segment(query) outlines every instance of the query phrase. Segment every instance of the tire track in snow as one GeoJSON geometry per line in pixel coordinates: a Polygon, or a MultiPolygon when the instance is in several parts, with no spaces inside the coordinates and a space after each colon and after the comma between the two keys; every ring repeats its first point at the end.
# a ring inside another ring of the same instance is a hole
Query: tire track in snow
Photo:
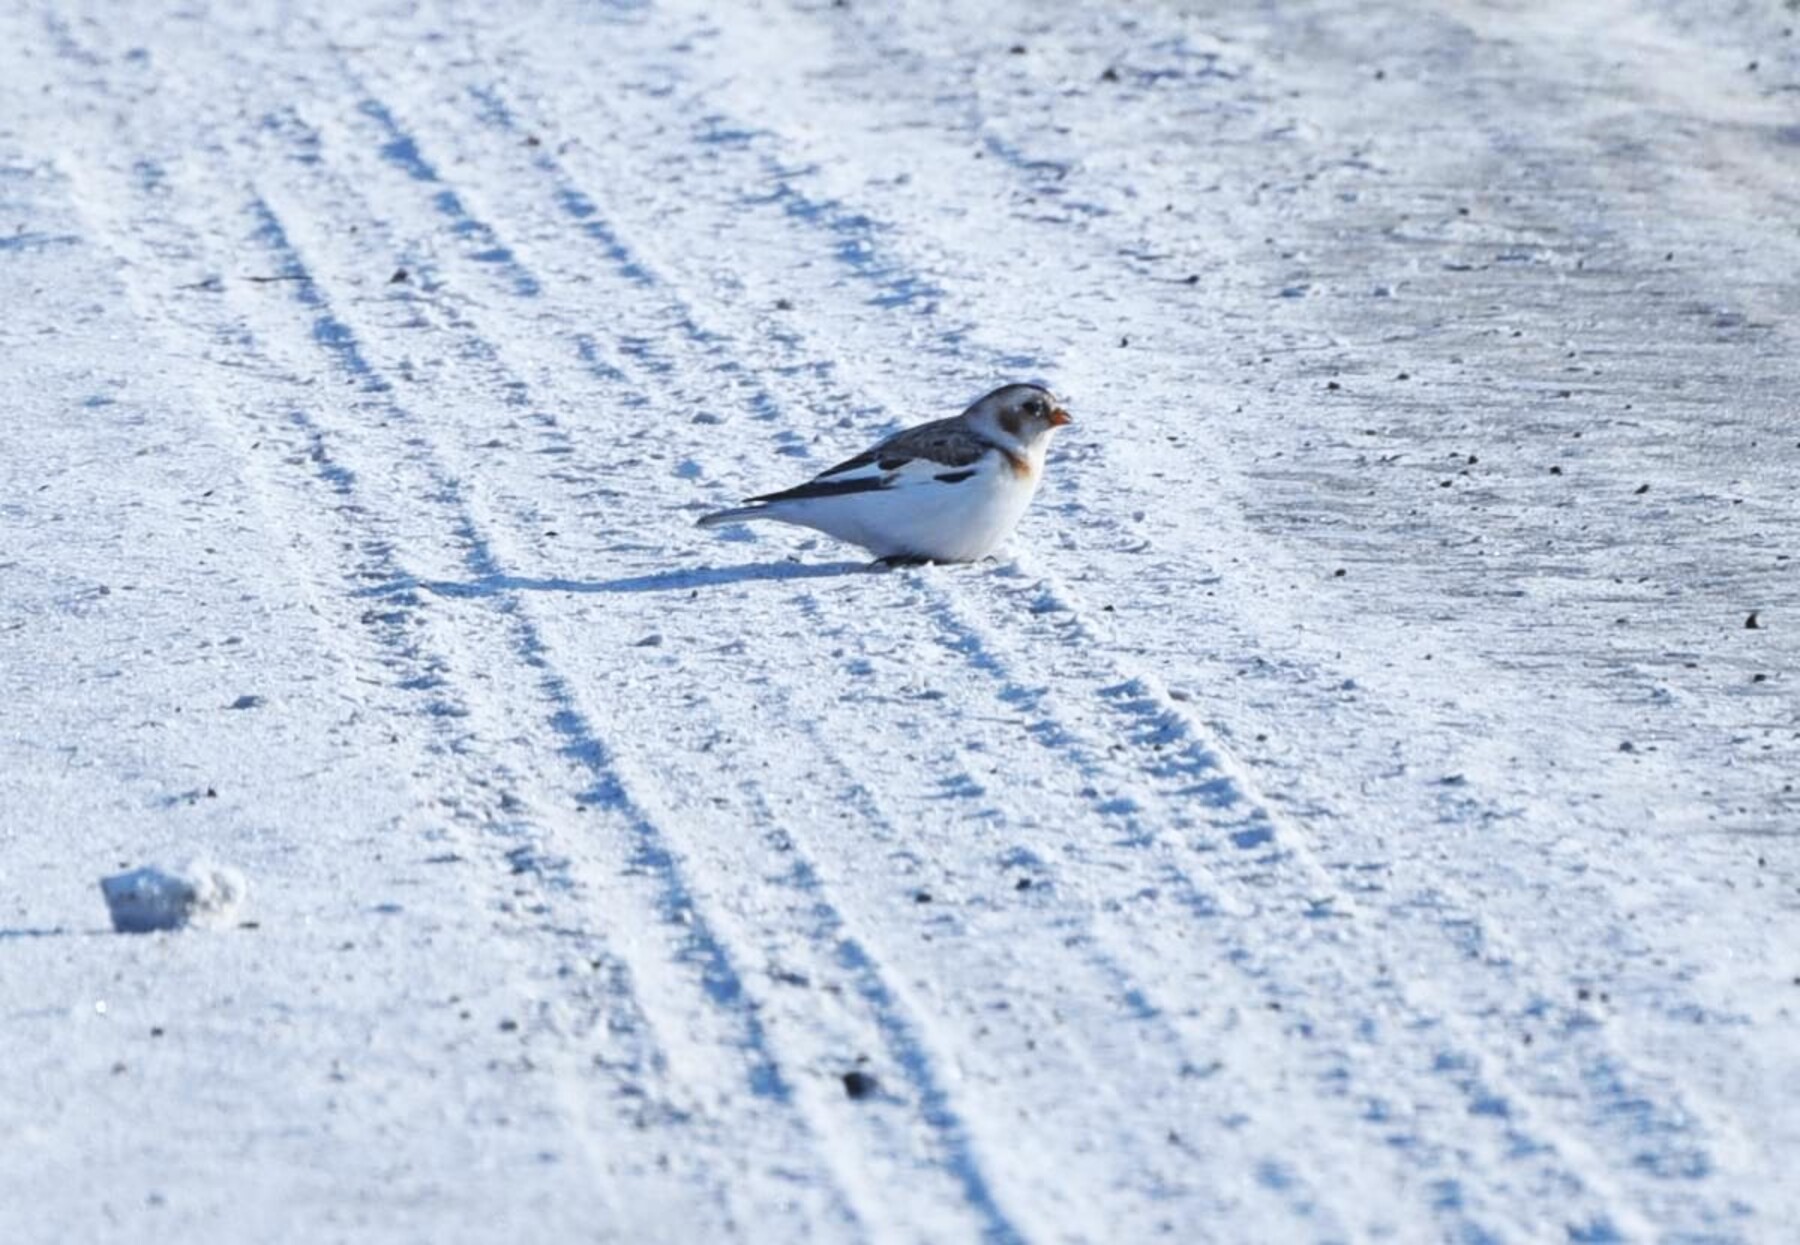
{"type": "Polygon", "coordinates": [[[1449,1016],[1413,1001],[1379,951],[1361,951],[1363,914],[1267,804],[1236,784],[1213,747],[1192,737],[1186,724],[1149,690],[1146,679],[1105,668],[1077,677],[1066,654],[1055,662],[1056,688],[1023,678],[1016,671],[1043,665],[1043,645],[1007,639],[945,602],[946,624],[971,662],[1003,683],[996,700],[1043,714],[1029,732],[1039,743],[1073,763],[1090,782],[1096,810],[1119,823],[1127,844],[1139,849],[1157,846],[1169,827],[1180,832],[1194,865],[1165,864],[1160,878],[1180,907],[1199,916],[1215,916],[1228,963],[1290,1021],[1280,1037],[1304,1050],[1318,1094],[1361,1106],[1355,1121],[1419,1169],[1447,1234],[1480,1237],[1507,1230],[1529,1232],[1540,1226],[1533,1217],[1502,1226],[1519,1202],[1506,1194],[1509,1166],[1523,1156],[1545,1156],[1530,1174],[1532,1206],[1553,1199],[1573,1233],[1641,1233],[1646,1227],[1573,1139],[1512,1103],[1524,1095],[1484,1067],[1483,1051],[1449,1016]],[[1121,735],[1105,731],[1078,709],[1058,709],[1064,687],[1078,680],[1117,714],[1121,735]],[[1372,993],[1365,1010],[1343,1015],[1323,1010],[1312,1000],[1352,998],[1372,993]],[[1463,1127],[1446,1134],[1445,1123],[1460,1116],[1463,1127]],[[1112,754],[1127,753],[1124,772],[1112,754]]]}
{"type": "MultiPolygon", "coordinates": [[[[524,665],[540,673],[540,692],[550,708],[549,724],[563,743],[563,752],[587,772],[593,784],[579,794],[585,806],[615,809],[627,817],[637,847],[631,863],[658,880],[657,916],[667,925],[689,929],[683,960],[695,970],[709,996],[726,1011],[742,1012],[742,981],[721,943],[695,918],[692,897],[662,834],[631,801],[613,770],[611,755],[576,705],[567,684],[546,658],[546,650],[533,624],[508,600],[497,607],[512,625],[514,650],[524,665]]],[[[391,395],[395,388],[368,359],[360,337],[318,291],[322,281],[307,264],[272,207],[260,196],[252,199],[248,210],[257,223],[255,237],[283,273],[305,276],[296,285],[295,299],[313,316],[311,335],[316,345],[336,356],[337,368],[372,394],[391,395]]],[[[421,436],[412,455],[427,476],[433,500],[445,510],[450,531],[464,549],[460,569],[479,582],[504,575],[463,496],[459,482],[441,469],[424,449],[429,439],[421,436]]],[[[747,1086],[758,1096],[785,1100],[788,1093],[754,1016],[744,1012],[747,1086]]],[[[359,595],[416,607],[421,600],[415,590],[392,586],[417,582],[417,577],[389,559],[359,595]]],[[[420,422],[395,399],[383,400],[381,413],[410,428],[420,422]]],[[[435,707],[434,717],[461,712],[435,707]]],[[[525,296],[531,287],[521,279],[517,292],[525,296]]],[[[338,467],[337,477],[354,479],[338,467]]],[[[523,392],[513,402],[524,405],[523,392]]]]}
{"type": "MultiPolygon", "coordinates": [[[[1165,1097],[1120,1114],[1145,1123],[1144,1134],[1122,1136],[1108,1143],[1125,1174],[1115,1179],[1144,1186],[1134,1191],[1157,1201],[1187,1194],[1214,1202],[1180,1221],[1190,1233],[1214,1216],[1229,1214],[1252,1235],[1271,1238],[1307,1230],[1333,1240],[1347,1232],[1346,1215],[1333,1204],[1328,1175],[1304,1176],[1278,1156],[1299,1148],[1302,1125],[1270,1120],[1256,1111],[1260,1093],[1273,1091],[1279,1074],[1262,1066],[1268,1047],[1279,1039],[1259,1010],[1213,1003],[1223,1022],[1204,1032],[1187,1019],[1188,1009],[1159,1002],[1190,997],[1170,982],[1125,965],[1116,947],[1149,956],[1147,939],[1125,936],[1118,922],[1065,909],[1053,913],[1057,949],[1074,959],[1053,974],[1061,992],[1076,999],[1113,1000],[1119,1015],[1107,1023],[1139,1047],[1153,1033],[1155,1049],[1170,1051],[1176,1066],[1145,1068],[1147,1085],[1161,1084],[1165,1097]],[[1190,1139],[1173,1126],[1159,1139],[1149,1122],[1174,1110],[1169,1099],[1181,1101],[1182,1117],[1224,1128],[1231,1144],[1190,1139]],[[1193,1164],[1203,1153],[1213,1167],[1195,1171],[1193,1164]],[[1271,1206],[1251,1211],[1243,1202],[1267,1201],[1271,1206]]],[[[895,861],[929,859],[928,874],[943,873],[952,835],[920,833],[916,818],[896,813],[860,776],[879,771],[880,758],[847,752],[861,703],[815,693],[796,702],[792,720],[803,721],[818,753],[836,773],[840,802],[858,811],[860,828],[884,843],[907,845],[892,852],[895,861]]],[[[1075,905],[1080,897],[1104,910],[1142,896],[1119,898],[1129,885],[1097,886],[1090,874],[1106,854],[1083,850],[1078,861],[1061,861],[1071,829],[1059,823],[1051,830],[991,807],[982,815],[999,814],[1013,846],[995,854],[1002,872],[1023,873],[1027,890],[1075,905]]],[[[799,604],[828,637],[844,636],[865,628],[864,608],[828,609],[814,597],[799,604]]],[[[940,730],[949,718],[967,732],[969,709],[934,686],[927,694],[940,730]]],[[[959,971],[960,980],[1007,983],[1022,970],[997,956],[987,972],[959,971]]],[[[987,796],[987,789],[965,767],[946,780],[948,795],[987,796]]],[[[1014,941],[991,919],[965,938],[973,944],[1014,941]]],[[[981,752],[1004,757],[1013,737],[1005,731],[981,752]]],[[[1033,1051],[1058,1040],[1053,1027],[1026,1039],[1033,1051]]],[[[1043,946],[1028,916],[1020,944],[1043,946]]],[[[1099,1232],[1128,1232],[1126,1220],[1112,1219],[1099,1232]]],[[[1110,1079],[1126,1075],[1123,1062],[1104,1065],[1110,1079]]],[[[1038,1117],[1055,1114],[1060,1102],[1038,1105],[1038,1117]]],[[[999,709],[1018,711],[1012,696],[1003,696],[999,709]]],[[[1023,971],[1043,973],[1051,966],[1039,961],[1023,971]]],[[[1181,945],[1179,932],[1155,950],[1181,945]]],[[[951,873],[950,886],[971,884],[951,873]]],[[[955,756],[933,757],[952,768],[955,756]]],[[[1086,1101],[1068,1105],[1084,1112],[1086,1101]]]]}
{"type": "MultiPolygon", "coordinates": [[[[504,622],[512,657],[535,674],[536,692],[563,754],[585,772],[590,785],[574,794],[584,809],[609,811],[619,821],[629,848],[623,860],[627,873],[646,879],[651,889],[651,916],[669,932],[674,961],[694,976],[715,1011],[737,1032],[733,1041],[743,1060],[743,1088],[787,1113],[797,1108],[793,1089],[744,981],[737,957],[704,914],[680,857],[658,820],[622,776],[622,761],[597,732],[565,676],[557,669],[535,621],[512,599],[499,599],[493,610],[504,622]]],[[[461,570],[476,581],[498,579],[505,575],[456,480],[434,466],[428,469],[446,524],[465,550],[461,570]]],[[[343,369],[391,392],[391,387],[365,356],[360,335],[334,315],[313,336],[338,354],[343,369]]],[[[385,601],[395,592],[392,585],[418,582],[414,574],[398,570],[369,594],[385,601]]],[[[299,251],[282,232],[270,239],[272,255],[290,255],[304,267],[299,251]]],[[[855,1225],[862,1217],[832,1189],[833,1214],[855,1225]]],[[[386,413],[402,426],[418,429],[418,420],[396,402],[387,404],[386,413]]],[[[413,588],[400,588],[400,599],[417,599],[413,588]]],[[[631,978],[641,983],[646,973],[640,968],[631,978]]]]}

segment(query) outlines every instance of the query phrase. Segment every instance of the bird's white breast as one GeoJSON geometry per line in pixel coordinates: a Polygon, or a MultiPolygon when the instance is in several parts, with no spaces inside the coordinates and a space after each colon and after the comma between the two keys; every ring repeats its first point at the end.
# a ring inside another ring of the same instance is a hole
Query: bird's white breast
{"type": "Polygon", "coordinates": [[[907,465],[889,488],[817,499],[794,505],[786,517],[866,548],[879,557],[917,556],[942,561],[971,561],[993,553],[1018,523],[1033,498],[1041,472],[1041,452],[1020,472],[1009,458],[996,449],[973,464],[974,476],[949,483],[935,477],[955,473],[958,469],[918,460],[907,465]]]}

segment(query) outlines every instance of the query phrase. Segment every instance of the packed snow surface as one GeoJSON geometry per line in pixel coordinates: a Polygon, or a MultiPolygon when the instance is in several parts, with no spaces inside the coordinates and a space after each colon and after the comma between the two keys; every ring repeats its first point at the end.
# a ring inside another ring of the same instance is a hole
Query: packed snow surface
{"type": "Polygon", "coordinates": [[[1687,0],[1296,0],[1292,3],[736,2],[318,5],[8,0],[0,20],[0,1242],[1800,1241],[1800,47],[1793,4],[1687,0]],[[1005,381],[1047,381],[1073,411],[1036,503],[997,562],[871,573],[852,549],[792,528],[698,532],[696,516],[798,480],[1005,381]],[[94,880],[197,852],[234,863],[258,888],[254,915],[211,930],[116,936],[94,880]]]}

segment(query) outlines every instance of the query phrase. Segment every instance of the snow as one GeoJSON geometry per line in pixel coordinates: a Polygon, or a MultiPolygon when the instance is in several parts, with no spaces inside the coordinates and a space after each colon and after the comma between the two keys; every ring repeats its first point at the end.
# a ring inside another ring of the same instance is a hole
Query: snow
{"type": "Polygon", "coordinates": [[[247,894],[247,883],[239,871],[199,858],[177,871],[148,866],[103,878],[100,885],[116,932],[143,933],[178,929],[190,926],[225,926],[237,917],[247,894]]]}
{"type": "Polygon", "coordinates": [[[72,0],[0,11],[0,978],[0,1241],[231,1240],[1782,1241],[1799,1225],[1800,667],[1797,41],[1783,7],[1649,0],[1089,6],[745,3],[337,6],[115,6],[72,0]],[[789,483],[1010,379],[1050,383],[1076,416],[1006,557],[985,565],[868,573],[856,551],[798,530],[696,531],[697,515],[789,483]],[[255,905],[204,931],[119,937],[94,881],[196,852],[253,879],[255,905]]]}

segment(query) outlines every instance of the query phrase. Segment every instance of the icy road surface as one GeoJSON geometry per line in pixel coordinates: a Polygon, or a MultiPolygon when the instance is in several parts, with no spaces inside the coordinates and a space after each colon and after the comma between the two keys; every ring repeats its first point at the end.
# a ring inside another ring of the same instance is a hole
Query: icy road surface
{"type": "Polygon", "coordinates": [[[422,3],[315,18],[299,5],[9,0],[0,29],[0,1241],[1794,1242],[1800,1231],[1800,55],[1793,4],[1646,0],[1154,4],[422,3]],[[698,533],[695,515],[802,477],[1007,379],[1052,382],[1077,416],[1006,559],[982,566],[867,574],[854,551],[789,529],[698,533]],[[113,935],[98,879],[200,854],[243,871],[250,899],[232,929],[113,935]]]}

